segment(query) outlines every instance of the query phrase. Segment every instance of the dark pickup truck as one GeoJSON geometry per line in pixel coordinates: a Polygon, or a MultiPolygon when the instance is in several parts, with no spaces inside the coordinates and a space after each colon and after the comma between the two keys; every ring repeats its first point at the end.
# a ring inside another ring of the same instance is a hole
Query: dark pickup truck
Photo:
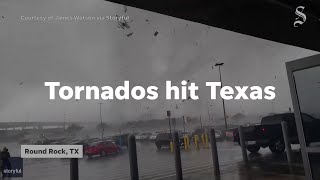
{"type": "MultiPolygon", "coordinates": [[[[299,144],[297,130],[294,115],[293,113],[286,113],[282,114],[279,114],[263,117],[261,121],[261,125],[243,127],[245,142],[246,140],[247,150],[252,153],[255,153],[259,151],[261,147],[264,148],[268,147],[274,153],[279,153],[284,152],[285,148],[282,131],[281,122],[283,121],[287,122],[288,126],[288,130],[289,138],[291,144],[299,144]]],[[[320,125],[320,120],[316,119],[308,114],[302,113],[302,120],[304,125],[307,144],[314,142],[320,142],[320,133],[319,129],[320,125]]],[[[239,133],[238,129],[233,129],[234,142],[240,143],[239,133]]]]}

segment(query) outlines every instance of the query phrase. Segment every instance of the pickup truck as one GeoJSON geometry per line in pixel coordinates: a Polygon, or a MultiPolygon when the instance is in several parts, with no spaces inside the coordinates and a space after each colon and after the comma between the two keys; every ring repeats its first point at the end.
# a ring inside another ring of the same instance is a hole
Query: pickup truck
{"type": "MultiPolygon", "coordinates": [[[[260,148],[264,148],[268,147],[274,153],[280,153],[284,152],[285,148],[282,131],[281,122],[283,121],[287,122],[288,126],[288,130],[289,138],[291,144],[299,144],[298,135],[294,115],[293,113],[285,113],[283,114],[279,114],[263,117],[261,121],[261,125],[249,126],[243,128],[244,134],[244,138],[246,142],[246,147],[249,152],[254,153],[259,152],[260,148]]],[[[316,119],[308,114],[302,113],[302,123],[304,124],[306,140],[307,145],[313,142],[320,142],[320,133],[318,128],[320,127],[320,120],[316,119]]],[[[238,142],[240,146],[240,142],[239,131],[236,127],[233,131],[234,142],[238,142]]]]}

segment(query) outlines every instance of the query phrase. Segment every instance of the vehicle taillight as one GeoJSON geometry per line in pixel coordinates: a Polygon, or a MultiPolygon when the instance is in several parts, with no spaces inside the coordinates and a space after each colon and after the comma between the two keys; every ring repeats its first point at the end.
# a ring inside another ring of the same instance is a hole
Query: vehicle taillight
{"type": "Polygon", "coordinates": [[[265,130],[267,129],[263,128],[261,129],[262,133],[265,133],[267,131],[265,130]]]}

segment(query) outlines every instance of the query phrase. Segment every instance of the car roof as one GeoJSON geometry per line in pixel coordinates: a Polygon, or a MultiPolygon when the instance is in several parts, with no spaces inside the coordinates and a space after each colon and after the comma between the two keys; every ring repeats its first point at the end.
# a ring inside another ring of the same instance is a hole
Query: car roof
{"type": "Polygon", "coordinates": [[[93,142],[89,145],[96,145],[97,144],[109,142],[110,143],[114,143],[114,141],[110,140],[101,140],[93,142]]]}

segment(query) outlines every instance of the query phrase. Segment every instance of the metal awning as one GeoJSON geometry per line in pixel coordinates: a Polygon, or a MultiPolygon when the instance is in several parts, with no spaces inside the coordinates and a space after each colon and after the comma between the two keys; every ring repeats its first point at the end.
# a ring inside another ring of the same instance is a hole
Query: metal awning
{"type": "Polygon", "coordinates": [[[231,0],[204,0],[200,1],[192,0],[107,0],[107,1],[138,8],[163,14],[216,27],[236,32],[261,38],[287,44],[314,50],[320,51],[320,0],[319,2],[308,0],[303,1],[295,0],[243,0],[239,1],[231,0]],[[305,6],[304,12],[307,17],[307,21],[299,27],[295,28],[293,24],[297,16],[295,13],[297,6],[305,6]]]}

